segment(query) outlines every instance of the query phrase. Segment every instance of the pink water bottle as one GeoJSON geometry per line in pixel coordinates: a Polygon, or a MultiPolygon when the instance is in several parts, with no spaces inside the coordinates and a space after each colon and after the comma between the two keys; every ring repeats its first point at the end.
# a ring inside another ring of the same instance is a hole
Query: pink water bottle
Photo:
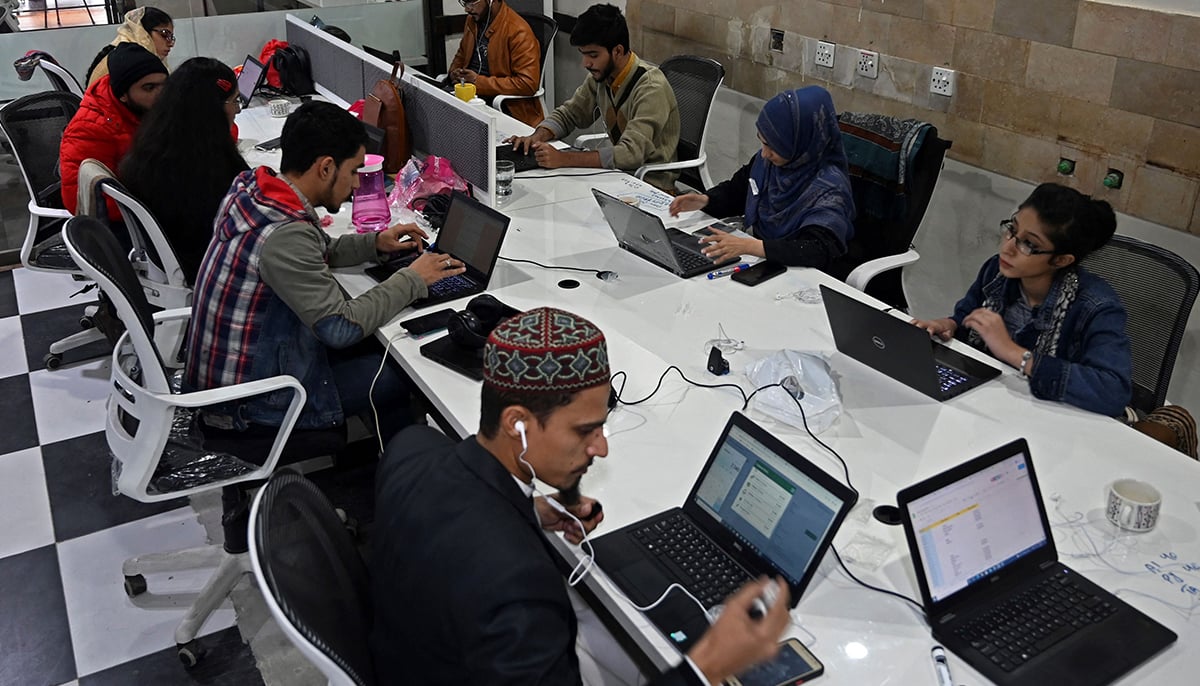
{"type": "Polygon", "coordinates": [[[380,231],[389,227],[390,211],[385,191],[385,179],[382,167],[384,159],[381,155],[367,154],[365,158],[364,164],[358,171],[359,185],[353,195],[352,221],[359,233],[380,231]]]}

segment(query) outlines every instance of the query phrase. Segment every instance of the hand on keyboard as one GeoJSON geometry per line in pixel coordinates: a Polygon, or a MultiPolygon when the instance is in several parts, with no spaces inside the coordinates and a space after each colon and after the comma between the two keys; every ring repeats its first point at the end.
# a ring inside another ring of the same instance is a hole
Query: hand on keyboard
{"type": "Polygon", "coordinates": [[[700,238],[700,242],[704,245],[701,252],[714,262],[720,262],[746,255],[761,257],[765,257],[762,241],[751,237],[740,237],[715,229],[711,234],[700,238]]]}
{"type": "Polygon", "coordinates": [[[466,270],[464,264],[460,261],[442,253],[436,253],[427,251],[411,263],[408,268],[417,274],[428,286],[443,279],[463,274],[466,270]]]}

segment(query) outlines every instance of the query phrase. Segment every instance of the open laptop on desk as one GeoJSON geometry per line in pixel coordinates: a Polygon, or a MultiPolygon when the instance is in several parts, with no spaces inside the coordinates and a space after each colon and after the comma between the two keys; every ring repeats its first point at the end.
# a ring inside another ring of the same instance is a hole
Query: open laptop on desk
{"type": "MultiPolygon", "coordinates": [[[[841,523],[857,498],[855,493],[740,413],[733,412],[682,508],[676,507],[593,540],[596,563],[636,605],[645,606],[655,601],[672,582],[681,584],[708,608],[718,604],[746,582],[761,575],[782,576],[789,584],[792,608],[798,603],[841,523]]],[[[675,589],[645,615],[684,653],[709,627],[704,612],[686,595],[675,589]]]]}
{"type": "MultiPolygon", "coordinates": [[[[480,203],[466,194],[454,192],[442,227],[432,250],[452,256],[466,264],[466,273],[444,279],[429,286],[429,296],[411,303],[417,309],[484,292],[490,282],[510,221],[509,217],[480,203]]],[[[377,281],[382,282],[417,258],[417,253],[410,253],[369,269],[365,272],[377,281]]]]}
{"type": "Polygon", "coordinates": [[[243,107],[248,107],[253,96],[261,87],[266,75],[266,67],[251,55],[247,55],[237,79],[238,95],[243,107]]]}
{"type": "Polygon", "coordinates": [[[937,400],[947,400],[1000,375],[999,369],[963,354],[934,339],[925,331],[857,299],[823,285],[820,289],[837,350],[908,386],[937,400]]]}
{"type": "Polygon", "coordinates": [[[513,149],[512,143],[502,143],[496,146],[496,157],[497,161],[513,161],[515,172],[523,172],[541,168],[537,161],[531,147],[527,153],[523,153],[513,149]]]}
{"type": "Polygon", "coordinates": [[[667,229],[660,218],[656,215],[633,206],[593,187],[592,192],[609,226],[621,247],[650,262],[683,278],[693,277],[739,261],[737,257],[715,263],[702,253],[698,238],[675,228],[667,229]]]}
{"type": "Polygon", "coordinates": [[[1114,681],[1177,640],[1173,632],[1059,562],[1027,442],[1020,439],[899,492],[898,503],[928,622],[934,637],[996,684],[1100,685],[1114,681]]]}

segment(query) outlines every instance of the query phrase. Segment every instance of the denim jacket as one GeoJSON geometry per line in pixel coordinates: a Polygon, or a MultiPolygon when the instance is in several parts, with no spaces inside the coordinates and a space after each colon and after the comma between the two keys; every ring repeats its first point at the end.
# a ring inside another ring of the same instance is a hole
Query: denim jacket
{"type": "MultiPolygon", "coordinates": [[[[1029,381],[1032,394],[1037,398],[1064,402],[1091,411],[1111,416],[1118,416],[1130,402],[1132,391],[1132,364],[1129,340],[1125,332],[1126,312],[1117,294],[1106,281],[1078,267],[1079,291],[1064,320],[1055,357],[1034,356],[1029,381]]],[[[956,305],[952,318],[958,326],[956,337],[967,342],[969,332],[962,324],[963,319],[990,297],[998,298],[1007,307],[1020,297],[1019,280],[1006,278],[999,273],[999,257],[994,255],[983,266],[968,292],[956,305]]],[[[1014,341],[1026,349],[1035,350],[1039,334],[1050,326],[1054,305],[1061,293],[1061,281],[1056,279],[1045,301],[1033,310],[1033,319],[1018,331],[1008,331],[1014,341]]]]}

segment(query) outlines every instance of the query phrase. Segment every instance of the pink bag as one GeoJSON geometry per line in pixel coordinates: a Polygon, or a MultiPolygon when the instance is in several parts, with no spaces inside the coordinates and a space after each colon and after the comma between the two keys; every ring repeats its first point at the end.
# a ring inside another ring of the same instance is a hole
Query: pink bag
{"type": "Polygon", "coordinates": [[[470,192],[470,185],[454,171],[449,160],[438,156],[429,155],[422,162],[412,158],[398,174],[389,200],[393,207],[411,209],[415,199],[443,193],[448,193],[453,190],[470,192]]]}

